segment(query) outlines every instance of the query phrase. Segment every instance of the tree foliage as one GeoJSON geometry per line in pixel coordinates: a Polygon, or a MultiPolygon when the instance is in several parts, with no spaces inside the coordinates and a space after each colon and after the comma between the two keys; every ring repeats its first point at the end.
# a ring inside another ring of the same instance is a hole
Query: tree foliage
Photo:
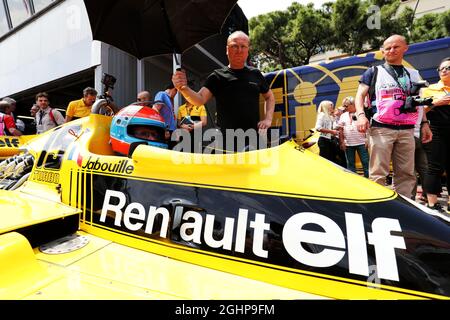
{"type": "Polygon", "coordinates": [[[281,11],[275,11],[270,13],[266,14],[250,19],[249,24],[251,42],[251,54],[258,63],[273,68],[285,68],[290,65],[294,65],[299,62],[296,59],[292,60],[287,56],[288,48],[290,44],[288,39],[289,33],[286,29],[286,27],[292,16],[281,11]]]}
{"type": "Polygon", "coordinates": [[[285,68],[297,65],[308,64],[310,57],[328,48],[332,42],[330,40],[333,35],[329,19],[329,13],[325,10],[316,10],[312,3],[304,6],[294,2],[286,11],[276,11],[250,19],[249,23],[250,31],[250,37],[252,40],[252,52],[254,62],[258,64],[260,68],[264,70],[276,68],[285,68]]]}
{"type": "Polygon", "coordinates": [[[332,27],[335,33],[334,41],[334,47],[342,51],[352,55],[362,52],[364,44],[373,37],[373,31],[367,28],[366,24],[369,17],[368,11],[368,4],[366,1],[354,0],[338,0],[333,4],[332,21],[332,27]]]}
{"type": "Polygon", "coordinates": [[[450,35],[450,10],[441,14],[431,13],[425,15],[419,18],[414,20],[413,26],[411,34],[411,42],[419,42],[446,37],[450,35]]]}
{"type": "Polygon", "coordinates": [[[332,16],[333,25],[336,35],[334,46],[338,49],[346,53],[353,55],[369,50],[378,49],[384,40],[392,34],[401,34],[407,36],[413,12],[410,8],[406,8],[399,14],[397,14],[400,4],[400,0],[337,0],[334,4],[332,16]]]}
{"type": "Polygon", "coordinates": [[[326,11],[314,9],[312,2],[306,6],[299,6],[294,19],[289,22],[288,29],[290,30],[290,34],[289,38],[291,43],[298,48],[290,48],[290,55],[295,55],[296,52],[301,52],[301,64],[307,64],[312,56],[331,48],[331,39],[333,38],[333,34],[330,21],[330,15],[326,11]]]}
{"type": "Polygon", "coordinates": [[[327,50],[338,49],[345,53],[353,55],[379,48],[383,41],[392,34],[402,34],[412,43],[445,37],[450,35],[450,10],[441,14],[427,14],[420,18],[413,19],[414,14],[412,8],[406,7],[399,12],[400,0],[337,0],[333,2],[324,3],[321,8],[317,9],[312,4],[304,5],[294,2],[286,11],[277,11],[255,17],[249,20],[250,37],[252,41],[251,57],[253,62],[264,71],[287,68],[307,64],[312,56],[327,50]]]}
{"type": "Polygon", "coordinates": [[[379,49],[385,39],[394,34],[404,35],[408,40],[410,27],[413,16],[413,10],[408,7],[406,7],[399,13],[400,1],[398,0],[372,0],[370,5],[380,9],[379,14],[380,20],[380,24],[379,28],[372,29],[373,33],[367,41],[370,50],[379,49]]]}

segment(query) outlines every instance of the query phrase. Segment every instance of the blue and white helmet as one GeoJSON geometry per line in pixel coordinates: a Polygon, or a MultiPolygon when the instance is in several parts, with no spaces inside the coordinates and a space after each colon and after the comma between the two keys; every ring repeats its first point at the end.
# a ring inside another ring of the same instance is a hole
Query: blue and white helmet
{"type": "Polygon", "coordinates": [[[145,143],[152,146],[168,149],[168,146],[165,137],[166,125],[161,115],[155,110],[150,107],[138,105],[132,105],[122,109],[113,117],[110,129],[111,143],[112,149],[116,152],[123,155],[128,155],[129,150],[132,143],[145,143]],[[144,127],[152,129],[155,134],[152,138],[145,139],[134,136],[134,129],[138,127],[144,127]]]}

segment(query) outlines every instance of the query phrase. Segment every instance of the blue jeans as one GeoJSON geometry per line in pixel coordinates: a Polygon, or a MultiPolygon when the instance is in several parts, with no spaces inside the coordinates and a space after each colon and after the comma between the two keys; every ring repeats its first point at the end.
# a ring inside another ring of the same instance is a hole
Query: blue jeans
{"type": "Polygon", "coordinates": [[[369,155],[368,151],[365,146],[366,145],[358,145],[356,146],[346,146],[346,149],[345,154],[346,152],[347,168],[352,171],[356,173],[355,160],[355,155],[357,151],[359,156],[360,157],[361,163],[363,167],[364,175],[367,179],[369,176],[368,168],[369,164],[369,155]]]}

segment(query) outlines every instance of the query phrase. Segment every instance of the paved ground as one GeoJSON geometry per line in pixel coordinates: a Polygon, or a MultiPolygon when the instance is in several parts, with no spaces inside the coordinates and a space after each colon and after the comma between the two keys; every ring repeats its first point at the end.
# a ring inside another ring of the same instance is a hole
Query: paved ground
{"type": "MultiPolygon", "coordinates": [[[[448,191],[446,187],[444,186],[442,187],[443,191],[441,194],[438,198],[439,203],[441,204],[443,208],[447,208],[448,195],[448,191]]],[[[419,185],[417,189],[416,201],[422,204],[426,205],[426,202],[422,201],[421,199],[422,193],[422,189],[420,185],[419,185]]]]}
{"type": "MultiPolygon", "coordinates": [[[[444,209],[447,209],[448,203],[450,200],[448,194],[448,192],[445,181],[443,179],[442,184],[442,191],[438,198],[439,203],[441,204],[444,209]]],[[[419,184],[417,188],[417,192],[415,201],[426,206],[427,202],[422,200],[422,186],[419,184]]],[[[389,176],[387,182],[388,183],[387,187],[389,188],[393,187],[391,183],[392,181],[389,176]]],[[[357,168],[357,173],[362,176],[363,175],[362,168],[357,168]]],[[[449,213],[450,215],[450,210],[449,213]]]]}

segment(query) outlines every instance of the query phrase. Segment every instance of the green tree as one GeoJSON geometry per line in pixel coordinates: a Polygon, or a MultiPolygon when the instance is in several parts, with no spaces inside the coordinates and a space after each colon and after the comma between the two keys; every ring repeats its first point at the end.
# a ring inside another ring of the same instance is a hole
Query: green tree
{"type": "Polygon", "coordinates": [[[332,27],[335,33],[334,42],[335,47],[346,53],[353,55],[362,52],[364,49],[364,45],[374,36],[374,30],[367,27],[367,22],[370,17],[368,12],[369,4],[367,1],[355,0],[338,0],[333,4],[332,20],[332,27]]]}
{"type": "Polygon", "coordinates": [[[331,49],[332,43],[332,39],[334,34],[331,25],[330,19],[331,15],[325,10],[320,9],[316,10],[313,4],[311,3],[306,6],[300,6],[294,19],[289,22],[288,29],[290,31],[289,40],[295,46],[290,48],[291,50],[290,55],[294,55],[297,51],[303,55],[300,57],[302,64],[308,64],[311,57],[321,52],[331,49]]]}
{"type": "Polygon", "coordinates": [[[445,30],[445,37],[450,36],[450,10],[449,10],[445,12],[443,12],[441,17],[442,25],[444,26],[445,30]]]}
{"type": "Polygon", "coordinates": [[[392,34],[400,34],[408,37],[408,32],[413,13],[410,8],[405,8],[402,12],[398,14],[400,4],[400,0],[337,0],[333,5],[332,21],[335,32],[335,47],[346,53],[353,55],[366,51],[378,49],[384,40],[392,34]]]}
{"type": "Polygon", "coordinates": [[[250,19],[249,24],[251,43],[251,54],[253,62],[259,63],[262,70],[269,68],[286,68],[290,63],[286,54],[288,44],[286,27],[290,18],[290,16],[281,11],[276,11],[261,15],[250,19]]]}
{"type": "Polygon", "coordinates": [[[255,17],[249,20],[250,35],[252,42],[252,49],[251,53],[253,62],[256,62],[263,71],[269,71],[275,69],[286,68],[309,63],[310,57],[328,48],[331,43],[332,32],[329,20],[330,18],[329,13],[325,10],[316,10],[312,3],[304,6],[294,2],[286,11],[277,11],[255,17]]]}
{"type": "Polygon", "coordinates": [[[413,10],[407,6],[399,13],[400,0],[337,0],[333,2],[324,3],[320,9],[315,9],[312,3],[305,6],[295,2],[286,11],[277,11],[255,17],[249,20],[250,34],[252,42],[251,56],[254,63],[264,71],[269,71],[307,64],[312,56],[318,53],[335,48],[351,55],[378,49],[386,38],[393,34],[403,35],[412,43],[425,41],[450,36],[450,10],[440,14],[428,14],[413,20],[413,10]]]}
{"type": "Polygon", "coordinates": [[[440,14],[434,13],[425,14],[424,16],[415,19],[413,25],[411,33],[411,42],[419,42],[446,37],[450,35],[450,10],[449,10],[440,14]]]}
{"type": "Polygon", "coordinates": [[[374,29],[370,39],[367,40],[371,50],[379,49],[385,39],[394,34],[399,34],[405,36],[409,41],[409,32],[414,14],[412,8],[406,7],[399,13],[400,0],[372,0],[370,5],[377,6],[380,10],[380,28],[374,29]]]}

